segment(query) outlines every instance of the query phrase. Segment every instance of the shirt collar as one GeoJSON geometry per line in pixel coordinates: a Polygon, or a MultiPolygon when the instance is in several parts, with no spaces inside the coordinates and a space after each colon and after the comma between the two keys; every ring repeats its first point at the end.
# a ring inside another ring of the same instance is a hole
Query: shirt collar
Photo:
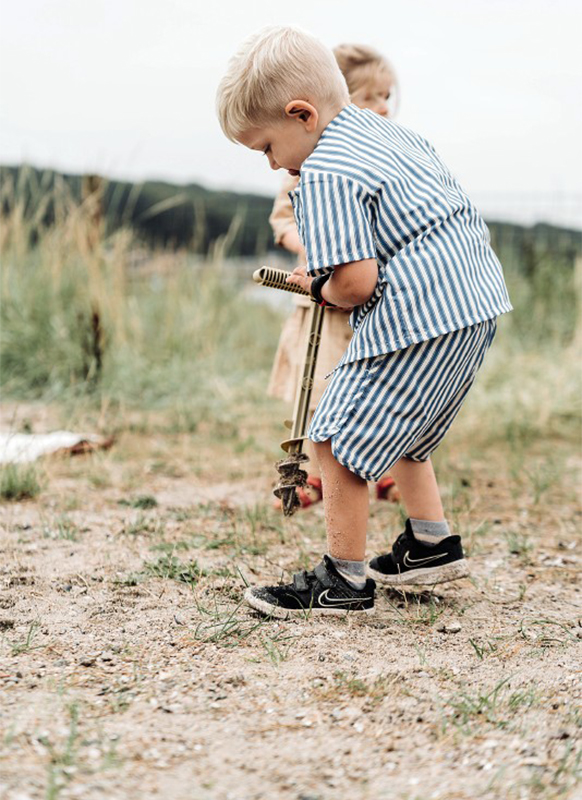
{"type": "Polygon", "coordinates": [[[328,136],[339,127],[348,120],[351,119],[361,112],[360,108],[354,104],[350,104],[341,109],[341,110],[328,124],[324,129],[314,149],[304,162],[301,168],[302,170],[307,167],[311,158],[315,154],[321,143],[325,141],[328,136]]]}
{"type": "Polygon", "coordinates": [[[362,110],[354,104],[350,104],[342,108],[342,109],[328,124],[321,134],[318,144],[331,132],[334,130],[345,121],[357,115],[362,110]]]}

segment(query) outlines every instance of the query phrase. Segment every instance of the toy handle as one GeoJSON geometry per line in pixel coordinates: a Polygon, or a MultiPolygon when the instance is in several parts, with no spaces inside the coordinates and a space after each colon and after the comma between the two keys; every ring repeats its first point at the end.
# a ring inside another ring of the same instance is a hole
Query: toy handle
{"type": "Polygon", "coordinates": [[[261,285],[311,297],[310,293],[295,284],[290,284],[285,281],[292,274],[284,270],[264,266],[253,272],[253,280],[257,283],[261,285]]]}

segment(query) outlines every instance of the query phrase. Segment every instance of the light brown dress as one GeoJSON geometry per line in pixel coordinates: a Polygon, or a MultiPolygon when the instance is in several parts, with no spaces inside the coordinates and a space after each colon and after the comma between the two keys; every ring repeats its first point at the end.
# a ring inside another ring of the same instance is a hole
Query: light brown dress
{"type": "MultiPolygon", "coordinates": [[[[295,309],[283,327],[268,386],[268,395],[284,400],[289,403],[293,402],[303,365],[310,320],[310,311],[313,302],[304,296],[294,296],[295,309]]],[[[350,311],[326,309],[309,411],[314,411],[327,385],[326,377],[335,368],[351,340],[352,330],[349,324],[350,311]]],[[[287,176],[276,199],[269,220],[274,232],[275,243],[280,244],[285,233],[296,228],[291,202],[287,193],[297,187],[299,177],[287,176]]]]}

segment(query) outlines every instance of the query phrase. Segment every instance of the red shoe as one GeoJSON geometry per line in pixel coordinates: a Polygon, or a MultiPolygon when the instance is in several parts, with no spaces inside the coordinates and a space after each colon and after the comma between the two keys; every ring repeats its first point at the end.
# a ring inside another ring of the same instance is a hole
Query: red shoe
{"type": "Polygon", "coordinates": [[[300,487],[296,490],[302,508],[307,508],[314,504],[322,501],[323,495],[321,479],[314,476],[308,476],[306,480],[307,487],[300,487]]]}
{"type": "MultiPolygon", "coordinates": [[[[298,487],[296,490],[298,498],[300,502],[300,508],[304,509],[316,503],[321,502],[323,496],[322,489],[322,483],[320,479],[314,476],[308,476],[306,480],[306,487],[298,487]]],[[[273,508],[280,510],[282,507],[281,500],[278,499],[273,502],[273,508]]]]}
{"type": "Polygon", "coordinates": [[[396,503],[400,501],[400,493],[393,478],[389,475],[380,479],[376,484],[376,494],[377,500],[385,500],[389,502],[396,503]]]}

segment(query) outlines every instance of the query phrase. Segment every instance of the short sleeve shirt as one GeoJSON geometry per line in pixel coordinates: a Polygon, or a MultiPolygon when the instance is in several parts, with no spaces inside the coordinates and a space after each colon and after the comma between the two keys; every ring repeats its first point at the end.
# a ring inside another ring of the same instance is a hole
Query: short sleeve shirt
{"type": "Polygon", "coordinates": [[[340,364],[388,353],[491,319],[511,309],[500,263],[491,248],[488,229],[473,204],[425,138],[371,111],[348,105],[324,130],[314,150],[301,167],[299,187],[289,193],[299,233],[305,248],[308,272],[313,275],[327,274],[341,264],[375,258],[379,269],[378,283],[370,300],[355,309],[350,320],[355,334],[340,364]]]}

